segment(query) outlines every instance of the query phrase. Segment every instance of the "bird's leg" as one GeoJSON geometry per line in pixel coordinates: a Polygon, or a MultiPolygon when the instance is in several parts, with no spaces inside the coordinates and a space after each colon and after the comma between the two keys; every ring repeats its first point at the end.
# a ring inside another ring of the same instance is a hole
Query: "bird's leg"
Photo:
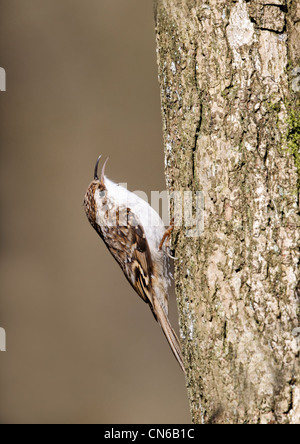
{"type": "Polygon", "coordinates": [[[163,246],[166,241],[166,240],[170,240],[171,235],[173,230],[174,230],[174,218],[173,218],[170,223],[170,226],[166,231],[163,236],[159,246],[159,250],[162,250],[163,246]]]}

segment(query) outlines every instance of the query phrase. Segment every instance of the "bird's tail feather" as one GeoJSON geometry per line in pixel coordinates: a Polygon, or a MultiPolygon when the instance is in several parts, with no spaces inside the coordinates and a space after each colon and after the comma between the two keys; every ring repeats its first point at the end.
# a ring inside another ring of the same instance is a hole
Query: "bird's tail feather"
{"type": "Polygon", "coordinates": [[[168,342],[175,357],[184,373],[186,373],[183,361],[183,358],[181,350],[181,346],[177,336],[171,325],[169,320],[163,309],[158,301],[154,305],[155,315],[156,313],[157,320],[161,326],[161,327],[168,342]]]}

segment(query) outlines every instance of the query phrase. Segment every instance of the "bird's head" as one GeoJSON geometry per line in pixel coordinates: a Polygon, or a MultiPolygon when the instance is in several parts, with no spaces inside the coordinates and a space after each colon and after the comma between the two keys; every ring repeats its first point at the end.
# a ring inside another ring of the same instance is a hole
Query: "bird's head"
{"type": "Polygon", "coordinates": [[[106,205],[107,199],[107,188],[105,184],[106,180],[105,175],[105,168],[108,161],[108,157],[106,160],[102,168],[100,179],[98,175],[99,164],[102,156],[99,156],[96,163],[94,173],[94,179],[89,186],[86,193],[84,200],[84,206],[86,214],[93,226],[96,220],[96,216],[97,206],[102,205],[106,205]]]}

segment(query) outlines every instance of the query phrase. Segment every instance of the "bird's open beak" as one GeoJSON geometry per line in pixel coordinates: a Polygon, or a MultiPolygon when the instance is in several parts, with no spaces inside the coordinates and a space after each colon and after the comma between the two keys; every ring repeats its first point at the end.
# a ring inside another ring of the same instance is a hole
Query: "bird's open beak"
{"type": "MultiPolygon", "coordinates": [[[[97,160],[95,167],[94,174],[94,180],[100,181],[99,180],[98,173],[99,163],[101,159],[102,156],[100,155],[97,160]]],[[[100,182],[104,187],[104,182],[105,170],[107,162],[108,162],[109,158],[107,158],[103,166],[101,174],[101,178],[100,182]]]]}
{"type": "Polygon", "coordinates": [[[102,155],[100,155],[97,160],[95,167],[94,174],[94,180],[99,180],[98,173],[99,162],[100,162],[102,155]]]}

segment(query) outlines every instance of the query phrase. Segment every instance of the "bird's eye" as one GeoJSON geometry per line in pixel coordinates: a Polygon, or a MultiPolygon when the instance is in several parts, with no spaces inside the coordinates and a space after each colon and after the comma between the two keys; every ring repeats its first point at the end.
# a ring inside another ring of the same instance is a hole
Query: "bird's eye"
{"type": "Polygon", "coordinates": [[[105,195],[105,191],[100,191],[100,196],[102,199],[105,195]]]}

